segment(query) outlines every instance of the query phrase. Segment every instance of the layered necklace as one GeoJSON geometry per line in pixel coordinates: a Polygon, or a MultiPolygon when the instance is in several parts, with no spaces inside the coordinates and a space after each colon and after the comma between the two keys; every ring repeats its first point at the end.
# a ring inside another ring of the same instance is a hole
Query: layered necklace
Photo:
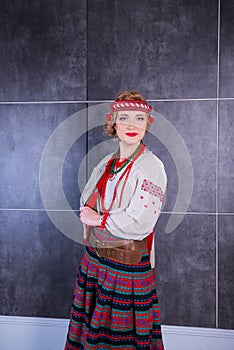
{"type": "Polygon", "coordinates": [[[107,164],[104,172],[96,186],[101,198],[102,209],[103,213],[108,213],[112,208],[117,195],[117,191],[120,184],[124,177],[125,177],[121,192],[120,199],[118,207],[120,207],[122,199],[123,191],[125,186],[132,167],[135,160],[142,154],[145,149],[145,145],[141,142],[136,149],[123,163],[116,171],[115,166],[120,153],[119,149],[116,154],[109,160],[107,164]],[[106,191],[107,183],[111,176],[118,173],[124,169],[115,186],[113,196],[109,208],[106,208],[105,205],[106,191]]]}
{"type": "Polygon", "coordinates": [[[112,174],[116,174],[118,173],[126,167],[138,152],[142,145],[142,143],[143,145],[142,140],[134,152],[127,158],[122,161],[124,162],[119,161],[120,149],[117,152],[113,161],[111,165],[110,172],[112,174]],[[117,167],[117,170],[115,170],[115,167],[117,167]],[[121,165],[120,167],[117,165],[121,165]],[[120,164],[123,163],[122,165],[120,164]]]}

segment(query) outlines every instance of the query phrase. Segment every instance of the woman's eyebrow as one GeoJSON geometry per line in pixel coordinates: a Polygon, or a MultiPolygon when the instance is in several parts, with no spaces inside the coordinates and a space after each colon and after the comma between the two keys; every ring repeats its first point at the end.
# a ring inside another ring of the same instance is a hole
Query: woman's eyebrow
{"type": "Polygon", "coordinates": [[[130,116],[126,113],[119,113],[119,116],[130,116]]]}
{"type": "MultiPolygon", "coordinates": [[[[122,112],[121,113],[120,111],[119,116],[129,116],[129,114],[122,112]]],[[[140,113],[138,114],[137,114],[134,116],[133,117],[145,116],[145,114],[144,113],[140,113]]]]}

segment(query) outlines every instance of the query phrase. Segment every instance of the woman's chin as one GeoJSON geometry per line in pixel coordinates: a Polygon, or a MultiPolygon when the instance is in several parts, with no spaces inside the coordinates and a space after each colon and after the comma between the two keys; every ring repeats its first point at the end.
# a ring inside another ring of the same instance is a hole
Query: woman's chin
{"type": "Polygon", "coordinates": [[[139,138],[123,138],[120,142],[127,145],[132,145],[136,144],[135,145],[139,144],[140,140],[139,138]]]}

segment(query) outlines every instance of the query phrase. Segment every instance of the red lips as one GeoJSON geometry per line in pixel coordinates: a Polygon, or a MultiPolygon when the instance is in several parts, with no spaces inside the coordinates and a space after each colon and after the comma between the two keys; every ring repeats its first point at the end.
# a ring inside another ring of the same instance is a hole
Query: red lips
{"type": "Polygon", "coordinates": [[[137,136],[137,133],[126,133],[126,135],[130,137],[134,137],[137,136]]]}

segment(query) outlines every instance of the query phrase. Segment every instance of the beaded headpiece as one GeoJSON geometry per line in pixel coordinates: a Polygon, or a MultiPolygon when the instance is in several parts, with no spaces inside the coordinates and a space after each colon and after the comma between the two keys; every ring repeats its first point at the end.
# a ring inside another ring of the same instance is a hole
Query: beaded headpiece
{"type": "Polygon", "coordinates": [[[112,121],[112,116],[113,112],[115,112],[123,110],[137,110],[145,112],[149,114],[149,122],[152,123],[154,122],[154,117],[150,115],[151,110],[152,112],[152,108],[151,106],[146,103],[148,102],[137,100],[118,100],[110,104],[110,106],[112,113],[110,113],[106,114],[106,120],[108,121],[112,121]]]}

